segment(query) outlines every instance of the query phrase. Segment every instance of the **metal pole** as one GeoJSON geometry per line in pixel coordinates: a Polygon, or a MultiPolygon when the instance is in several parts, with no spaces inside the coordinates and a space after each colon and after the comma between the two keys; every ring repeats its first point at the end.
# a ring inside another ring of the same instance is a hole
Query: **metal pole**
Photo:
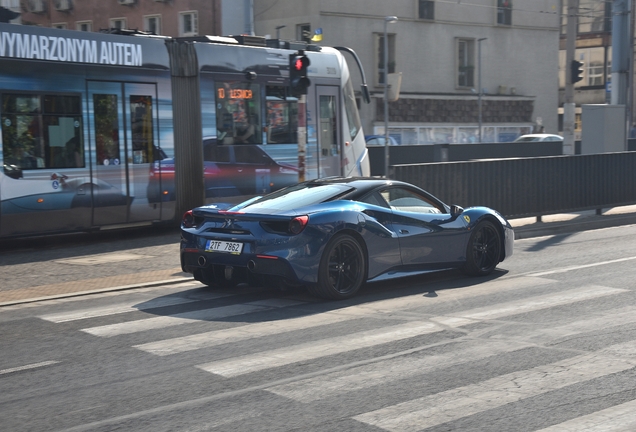
{"type": "Polygon", "coordinates": [[[575,150],[574,130],[575,116],[574,87],[572,80],[571,66],[575,56],[576,45],[577,19],[579,4],[579,0],[567,0],[567,21],[566,44],[566,60],[565,69],[566,79],[564,108],[563,131],[564,136],[563,151],[563,155],[575,155],[575,150]]]}
{"type": "Polygon", "coordinates": [[[298,182],[304,182],[306,173],[306,152],[307,134],[306,121],[307,117],[306,110],[306,94],[299,95],[297,107],[298,111],[298,182]]]}
{"type": "Polygon", "coordinates": [[[479,38],[478,41],[478,100],[479,132],[479,143],[482,143],[482,92],[483,94],[482,87],[482,80],[481,57],[481,42],[488,38],[479,38]]]}
{"type": "Polygon", "coordinates": [[[393,16],[386,16],[384,20],[384,36],[383,43],[384,41],[383,64],[384,90],[384,126],[385,138],[384,142],[385,150],[385,155],[384,174],[385,178],[389,178],[388,166],[389,168],[389,143],[388,120],[388,42],[387,27],[388,23],[393,23],[398,21],[397,17],[393,16]]]}

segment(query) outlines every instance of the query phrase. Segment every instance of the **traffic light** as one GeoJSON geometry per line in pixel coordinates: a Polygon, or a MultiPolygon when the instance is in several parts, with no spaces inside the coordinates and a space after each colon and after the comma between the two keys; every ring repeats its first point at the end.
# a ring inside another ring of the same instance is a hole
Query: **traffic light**
{"type": "Polygon", "coordinates": [[[581,62],[576,60],[572,60],[571,67],[571,80],[572,84],[573,84],[582,80],[583,80],[583,67],[584,63],[581,62]]]}
{"type": "Polygon", "coordinates": [[[301,51],[289,55],[289,59],[290,81],[289,85],[291,94],[296,97],[307,93],[307,90],[310,84],[310,80],[307,76],[307,69],[310,63],[309,58],[301,51]]]}

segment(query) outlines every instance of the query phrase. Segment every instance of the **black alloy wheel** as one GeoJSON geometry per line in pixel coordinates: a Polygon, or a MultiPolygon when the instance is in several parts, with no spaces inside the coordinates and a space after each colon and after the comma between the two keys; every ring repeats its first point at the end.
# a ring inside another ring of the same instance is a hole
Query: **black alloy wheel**
{"type": "Polygon", "coordinates": [[[351,297],[356,294],[366,280],[366,262],[364,253],[362,248],[356,239],[347,234],[340,234],[335,237],[329,242],[324,251],[321,259],[318,276],[318,283],[310,290],[315,294],[324,298],[337,299],[343,299],[351,297]]]}
{"type": "Polygon", "coordinates": [[[467,249],[467,260],[464,269],[466,274],[477,276],[490,274],[495,269],[499,262],[501,251],[501,237],[499,232],[495,226],[490,221],[482,221],[474,227],[470,237],[467,249]]]}

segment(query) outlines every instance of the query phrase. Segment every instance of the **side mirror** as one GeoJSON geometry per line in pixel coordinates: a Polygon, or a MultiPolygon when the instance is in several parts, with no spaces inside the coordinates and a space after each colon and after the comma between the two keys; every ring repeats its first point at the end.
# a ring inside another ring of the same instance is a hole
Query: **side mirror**
{"type": "Polygon", "coordinates": [[[450,212],[452,216],[456,216],[460,214],[464,211],[463,207],[462,207],[458,205],[451,205],[450,208],[450,212]]]}
{"type": "Polygon", "coordinates": [[[6,163],[3,167],[5,175],[9,177],[17,180],[18,179],[23,178],[23,174],[22,169],[15,165],[11,164],[12,165],[6,165],[6,163]]]}

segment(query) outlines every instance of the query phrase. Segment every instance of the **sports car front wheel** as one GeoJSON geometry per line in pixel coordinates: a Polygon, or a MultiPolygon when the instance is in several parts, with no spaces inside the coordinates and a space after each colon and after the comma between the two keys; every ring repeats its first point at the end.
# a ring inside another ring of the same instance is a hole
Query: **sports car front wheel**
{"type": "Polygon", "coordinates": [[[356,239],[347,234],[339,234],[328,243],[321,258],[317,284],[309,288],[313,293],[321,297],[332,299],[345,299],[354,296],[366,280],[366,262],[363,249],[356,239]]]}
{"type": "Polygon", "coordinates": [[[467,260],[463,269],[465,273],[475,276],[486,275],[490,274],[496,267],[499,262],[502,244],[500,234],[496,227],[490,221],[482,221],[475,226],[471,234],[467,248],[467,260]]]}

